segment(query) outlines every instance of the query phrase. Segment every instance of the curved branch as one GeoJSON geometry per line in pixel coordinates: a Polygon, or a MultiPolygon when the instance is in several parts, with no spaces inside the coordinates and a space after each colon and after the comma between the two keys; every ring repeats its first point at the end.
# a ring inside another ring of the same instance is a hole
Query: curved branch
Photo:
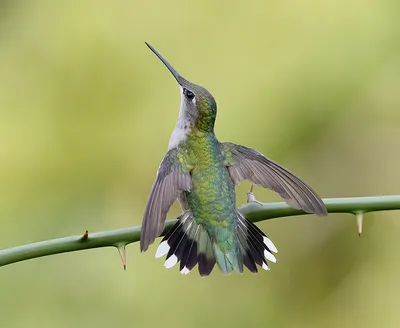
{"type": "MultiPolygon", "coordinates": [[[[56,254],[102,247],[117,247],[122,254],[124,262],[124,249],[126,245],[140,240],[140,236],[141,226],[127,228],[87,234],[87,232],[82,235],[49,240],[6,249],[0,251],[0,266],[3,266],[25,260],[56,254]]],[[[343,213],[358,214],[376,211],[393,210],[400,210],[400,195],[395,196],[358,197],[354,198],[328,198],[323,200],[329,213],[343,213]]],[[[250,203],[243,206],[239,209],[247,218],[254,222],[275,218],[308,214],[303,211],[291,208],[286,203],[281,202],[277,203],[264,203],[260,205],[256,203],[250,203]]],[[[164,234],[173,226],[176,220],[166,221],[164,234]]]]}

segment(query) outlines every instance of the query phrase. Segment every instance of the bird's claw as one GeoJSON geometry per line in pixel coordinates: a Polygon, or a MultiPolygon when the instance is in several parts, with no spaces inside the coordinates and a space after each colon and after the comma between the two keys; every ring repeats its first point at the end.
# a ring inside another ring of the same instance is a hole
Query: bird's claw
{"type": "Polygon", "coordinates": [[[246,193],[247,197],[247,203],[256,203],[262,206],[263,206],[263,204],[257,200],[253,192],[253,187],[254,185],[252,184],[249,192],[246,193]]]}

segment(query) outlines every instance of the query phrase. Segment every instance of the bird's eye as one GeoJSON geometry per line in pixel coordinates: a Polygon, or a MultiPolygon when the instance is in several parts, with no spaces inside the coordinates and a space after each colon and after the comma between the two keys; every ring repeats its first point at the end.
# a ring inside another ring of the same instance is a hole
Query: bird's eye
{"type": "Polygon", "coordinates": [[[183,90],[184,95],[190,100],[192,100],[194,97],[195,96],[194,93],[185,88],[183,90]]]}

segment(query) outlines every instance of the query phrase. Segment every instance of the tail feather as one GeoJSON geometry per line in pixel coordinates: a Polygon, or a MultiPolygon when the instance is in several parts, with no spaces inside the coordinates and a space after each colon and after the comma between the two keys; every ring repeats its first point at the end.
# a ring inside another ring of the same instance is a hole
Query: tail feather
{"type": "Polygon", "coordinates": [[[212,246],[212,243],[207,233],[202,226],[195,222],[194,218],[190,212],[187,212],[180,217],[178,222],[173,226],[165,236],[159,246],[156,253],[156,257],[160,257],[167,254],[165,263],[165,267],[170,268],[180,262],[180,272],[183,274],[187,274],[199,263],[199,272],[201,276],[208,276],[211,272],[216,262],[212,246]]]}
{"type": "Polygon", "coordinates": [[[232,272],[233,268],[233,267],[230,260],[228,259],[228,255],[220,250],[219,246],[215,243],[213,243],[213,247],[214,253],[218,266],[223,273],[225,274],[229,274],[232,272]]]}
{"type": "Polygon", "coordinates": [[[198,241],[198,254],[197,258],[199,266],[198,269],[201,276],[208,276],[212,271],[216,263],[216,261],[213,250],[211,240],[206,232],[201,226],[198,241]]]}
{"type": "Polygon", "coordinates": [[[180,265],[180,269],[181,273],[185,274],[190,272],[195,265],[196,265],[198,261],[197,256],[198,258],[197,251],[197,237],[200,229],[200,225],[196,225],[190,229],[190,233],[188,236],[189,246],[186,254],[182,254],[180,265]]]}
{"type": "Polygon", "coordinates": [[[278,252],[275,246],[272,242],[255,224],[243,217],[243,215],[237,210],[238,216],[238,230],[239,240],[245,240],[246,240],[246,244],[242,241],[242,252],[244,259],[246,258],[245,264],[248,269],[253,273],[255,264],[260,265],[264,270],[269,270],[267,260],[275,263],[276,259],[272,252],[278,252]]]}
{"type": "MultiPolygon", "coordinates": [[[[241,253],[243,257],[243,263],[252,273],[256,273],[258,272],[256,264],[250,250],[247,246],[246,235],[240,231],[238,233],[238,238],[240,246],[241,253]]],[[[242,227],[238,227],[239,231],[242,227]]]]}
{"type": "Polygon", "coordinates": [[[265,262],[264,260],[262,250],[260,253],[260,251],[255,244],[253,238],[245,228],[239,225],[238,230],[239,230],[238,234],[243,236],[245,240],[242,253],[244,258],[246,258],[246,267],[252,272],[254,272],[254,267],[256,268],[255,272],[259,271],[257,269],[257,265],[262,266],[265,262]]]}
{"type": "Polygon", "coordinates": [[[165,267],[169,268],[174,266],[180,261],[180,272],[187,275],[198,263],[198,269],[201,276],[208,276],[213,269],[216,262],[223,273],[228,274],[234,270],[238,272],[243,272],[243,265],[247,267],[252,273],[258,273],[257,265],[268,271],[269,269],[267,261],[276,262],[275,256],[271,252],[278,252],[275,246],[271,241],[255,224],[243,217],[241,213],[237,210],[237,244],[238,250],[230,252],[223,252],[218,246],[216,242],[211,239],[204,227],[195,221],[190,211],[181,215],[178,222],[169,231],[165,236],[159,246],[156,253],[156,257],[160,257],[167,254],[165,263],[165,267]]]}
{"type": "Polygon", "coordinates": [[[191,242],[189,239],[190,234],[190,230],[194,223],[193,217],[192,219],[190,215],[185,215],[179,221],[176,225],[179,224],[176,230],[170,237],[167,242],[170,247],[167,255],[167,259],[165,263],[165,267],[169,268],[173,266],[178,262],[182,260],[186,253],[187,248],[191,242]]]}

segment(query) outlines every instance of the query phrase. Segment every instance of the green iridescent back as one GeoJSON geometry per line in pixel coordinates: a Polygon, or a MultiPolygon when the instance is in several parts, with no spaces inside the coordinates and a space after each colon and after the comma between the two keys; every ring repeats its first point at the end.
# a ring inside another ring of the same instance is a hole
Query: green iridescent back
{"type": "Polygon", "coordinates": [[[216,103],[213,97],[205,88],[187,82],[183,85],[196,94],[196,100],[197,114],[196,119],[193,123],[185,141],[180,146],[191,168],[191,176],[192,188],[190,192],[185,192],[188,204],[195,221],[205,229],[212,240],[222,253],[227,254],[233,262],[237,262],[239,250],[236,233],[237,223],[235,186],[224,163],[225,159],[219,142],[214,133],[214,127],[217,111],[216,103]]]}

